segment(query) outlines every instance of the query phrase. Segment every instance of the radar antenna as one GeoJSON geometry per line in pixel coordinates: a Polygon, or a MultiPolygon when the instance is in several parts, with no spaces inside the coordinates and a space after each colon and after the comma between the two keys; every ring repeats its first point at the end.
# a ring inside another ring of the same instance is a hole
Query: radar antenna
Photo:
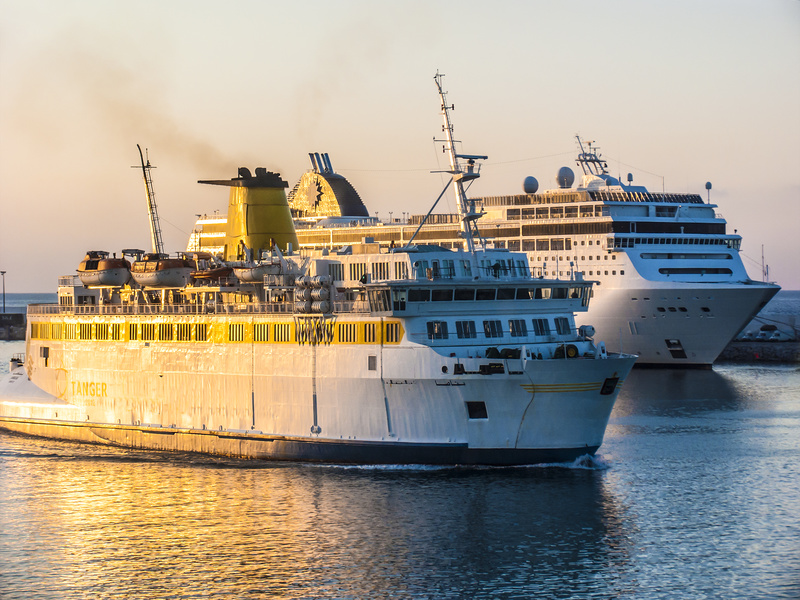
{"type": "Polygon", "coordinates": [[[579,146],[580,152],[576,161],[578,165],[582,168],[584,175],[594,175],[599,176],[608,174],[607,167],[607,163],[602,159],[597,147],[593,147],[594,141],[586,141],[586,149],[584,149],[584,144],[579,135],[575,135],[579,146]]]}
{"type": "Polygon", "coordinates": [[[150,223],[152,249],[154,253],[163,254],[164,249],[154,190],[152,181],[151,172],[152,167],[149,160],[149,156],[145,157],[139,144],[137,144],[140,156],[141,164],[147,196],[148,212],[150,223]]]}

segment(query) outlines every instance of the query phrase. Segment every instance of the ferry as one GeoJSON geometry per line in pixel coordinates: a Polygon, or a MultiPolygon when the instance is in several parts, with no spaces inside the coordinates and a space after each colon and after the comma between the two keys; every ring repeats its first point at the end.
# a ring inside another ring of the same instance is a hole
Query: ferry
{"type": "MultiPolygon", "coordinates": [[[[591,310],[578,316],[578,324],[592,324],[611,349],[638,354],[637,365],[709,368],[725,347],[776,294],[780,286],[750,279],[740,257],[741,235],[726,232],[727,224],[715,205],[696,194],[651,192],[643,186],[633,185],[631,174],[626,185],[608,173],[607,165],[595,146],[578,138],[578,163],[583,175],[575,188],[575,173],[567,166],[559,170],[556,189],[539,191],[536,179],[528,176],[523,184],[524,194],[470,198],[475,210],[482,213],[482,241],[495,248],[526,253],[537,275],[568,281],[579,275],[596,281],[591,310]]],[[[404,244],[416,233],[416,239],[449,248],[463,246],[459,214],[415,215],[383,222],[371,216],[357,193],[344,177],[334,171],[328,154],[311,154],[312,169],[303,175],[289,196],[301,249],[336,249],[368,238],[386,248],[404,244]]],[[[189,249],[217,251],[227,218],[222,214],[198,219],[188,245],[189,249]]]]}
{"type": "MultiPolygon", "coordinates": [[[[479,157],[456,154],[442,83],[437,75],[451,165],[448,171],[460,205],[463,248],[452,249],[413,240],[388,250],[368,241],[331,251],[300,252],[286,193],[287,183],[275,172],[242,168],[234,179],[199,182],[229,188],[228,229],[214,267],[231,269],[218,277],[191,277],[177,286],[131,280],[122,285],[87,285],[75,274],[59,279],[58,304],[29,306],[26,353],[12,360],[10,375],[0,382],[0,428],[26,434],[143,449],[196,452],[247,458],[369,464],[513,465],[568,461],[595,453],[601,445],[612,408],[636,355],[609,352],[589,325],[577,326],[573,315],[588,310],[593,282],[577,274],[570,280],[533,276],[525,254],[481,245],[476,227],[480,214],[468,203],[463,185],[479,176],[474,166],[479,157]]],[[[152,211],[153,256],[162,254],[157,220],[152,211]]]]}

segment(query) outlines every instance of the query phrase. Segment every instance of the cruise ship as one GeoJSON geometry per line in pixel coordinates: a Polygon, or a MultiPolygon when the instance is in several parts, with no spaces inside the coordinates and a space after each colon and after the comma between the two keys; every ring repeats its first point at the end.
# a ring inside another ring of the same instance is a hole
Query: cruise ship
{"type": "Polygon", "coordinates": [[[574,315],[589,309],[592,283],[578,274],[568,280],[533,276],[526,254],[478,244],[475,222],[482,216],[467,200],[463,186],[478,177],[474,157],[456,154],[441,79],[437,76],[451,162],[449,173],[459,203],[464,248],[452,249],[411,239],[388,250],[366,240],[337,250],[300,251],[286,194],[287,183],[276,173],[240,168],[237,178],[199,182],[229,188],[228,220],[220,255],[198,251],[170,257],[163,250],[147,160],[142,159],[151,222],[152,252],[125,248],[119,255],[90,250],[75,274],[59,279],[58,304],[29,306],[26,355],[13,358],[10,375],[0,382],[0,428],[32,435],[152,450],[198,452],[239,457],[343,463],[507,465],[570,461],[598,450],[621,385],[637,357],[608,351],[590,325],[576,326],[574,315]]]}
{"type": "MultiPolygon", "coordinates": [[[[578,317],[579,324],[591,323],[612,350],[639,354],[637,365],[709,368],[725,347],[780,289],[777,285],[750,279],[740,257],[741,235],[727,232],[725,219],[701,195],[653,192],[630,181],[626,185],[610,175],[596,147],[578,138],[578,164],[582,171],[580,183],[574,187],[575,173],[567,166],[559,170],[556,189],[539,192],[537,180],[529,176],[523,183],[524,194],[470,198],[470,203],[483,217],[475,238],[492,247],[524,252],[538,275],[570,281],[579,275],[596,281],[591,309],[578,317]]],[[[386,248],[405,244],[411,238],[450,248],[464,246],[458,214],[428,214],[382,222],[371,216],[352,184],[334,171],[328,154],[311,154],[312,169],[303,175],[289,196],[301,249],[335,249],[368,239],[386,248]]],[[[199,218],[190,239],[188,249],[218,252],[227,217],[222,215],[199,218]]]]}

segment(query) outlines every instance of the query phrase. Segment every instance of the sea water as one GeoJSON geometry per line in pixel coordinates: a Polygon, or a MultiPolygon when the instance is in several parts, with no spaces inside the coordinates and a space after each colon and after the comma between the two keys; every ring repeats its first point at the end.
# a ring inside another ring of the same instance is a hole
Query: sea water
{"type": "MultiPolygon", "coordinates": [[[[348,467],[250,461],[169,453],[144,452],[29,438],[0,432],[0,597],[4,599],[160,598],[409,598],[506,598],[757,599],[800,598],[800,368],[795,365],[719,365],[710,371],[634,370],[625,383],[597,457],[564,464],[511,468],[348,467]]],[[[2,357],[24,350],[24,342],[0,342],[2,357]]]]}

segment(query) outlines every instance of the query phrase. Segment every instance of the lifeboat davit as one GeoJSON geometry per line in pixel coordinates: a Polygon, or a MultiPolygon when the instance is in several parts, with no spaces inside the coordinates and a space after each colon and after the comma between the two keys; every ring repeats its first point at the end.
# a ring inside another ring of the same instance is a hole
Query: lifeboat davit
{"type": "Polygon", "coordinates": [[[134,263],[131,269],[131,274],[136,283],[144,287],[161,288],[181,288],[190,283],[192,273],[194,269],[190,261],[183,258],[169,258],[169,255],[160,253],[147,253],[134,263]]]}
{"type": "Polygon", "coordinates": [[[131,279],[131,264],[125,258],[109,257],[109,252],[103,251],[87,251],[86,256],[77,269],[78,276],[84,286],[123,286],[131,279]]]}

